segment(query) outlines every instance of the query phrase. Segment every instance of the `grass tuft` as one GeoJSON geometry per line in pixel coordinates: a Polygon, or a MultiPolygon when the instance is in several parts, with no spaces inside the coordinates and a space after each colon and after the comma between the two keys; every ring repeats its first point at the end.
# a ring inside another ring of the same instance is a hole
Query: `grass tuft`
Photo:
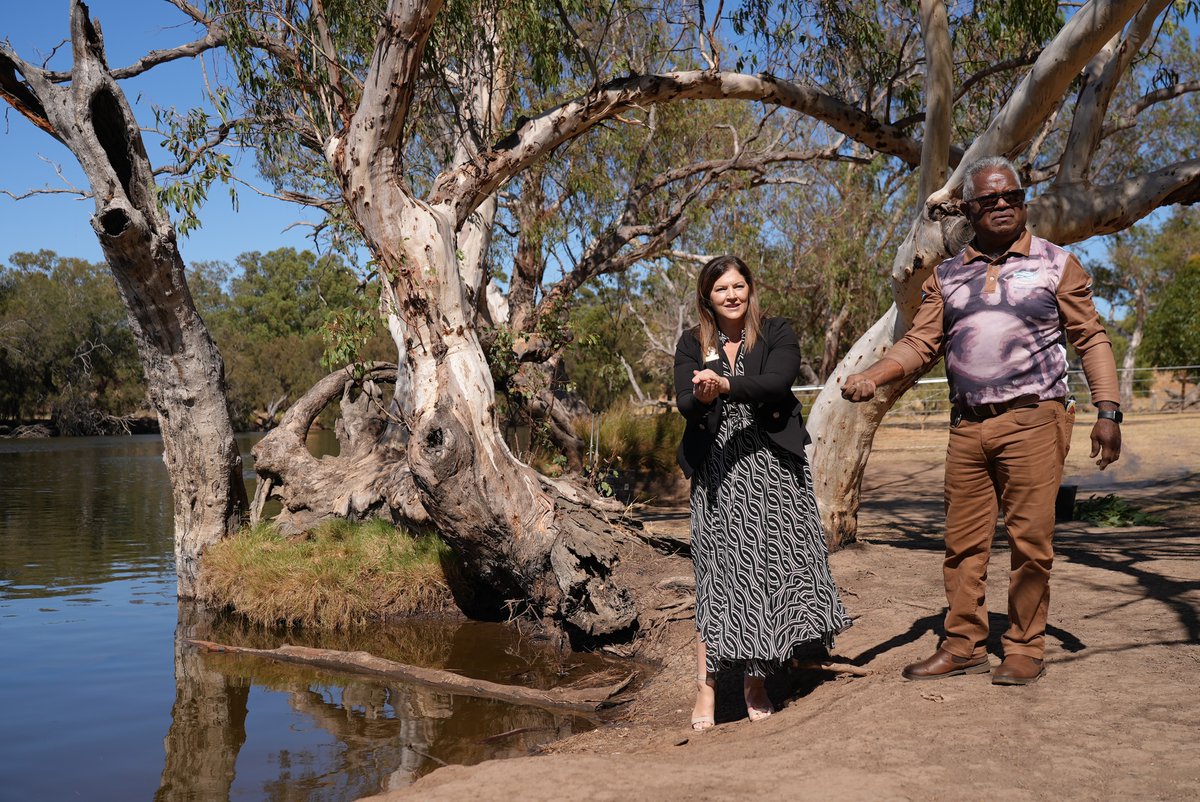
{"type": "Polygon", "coordinates": [[[269,626],[279,624],[327,629],[347,629],[389,617],[448,610],[455,607],[449,584],[457,579],[457,563],[449,547],[436,534],[413,536],[380,519],[366,522],[331,521],[298,538],[282,538],[270,522],[263,522],[209,548],[204,558],[198,587],[200,599],[210,604],[232,607],[255,623],[269,626]]]}
{"type": "MultiPolygon", "coordinates": [[[[641,410],[627,404],[617,405],[598,416],[596,435],[596,464],[588,466],[588,472],[597,490],[603,495],[616,495],[627,502],[678,496],[682,477],[676,463],[676,454],[685,426],[685,420],[674,410],[641,410]]],[[[593,432],[581,420],[578,432],[586,441],[593,432]]]]}

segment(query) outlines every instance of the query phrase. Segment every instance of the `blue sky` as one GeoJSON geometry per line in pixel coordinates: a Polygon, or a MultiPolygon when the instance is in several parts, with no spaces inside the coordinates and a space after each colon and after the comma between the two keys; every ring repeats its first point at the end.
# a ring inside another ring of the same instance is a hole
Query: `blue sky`
{"type": "MultiPolygon", "coordinates": [[[[215,186],[201,214],[203,226],[180,241],[184,261],[221,260],[231,262],[240,253],[286,246],[311,247],[304,227],[287,228],[298,220],[317,221],[318,214],[295,205],[260,196],[246,188],[239,189],[239,208],[235,211],[224,187],[215,186]]],[[[102,257],[89,223],[94,203],[63,195],[36,196],[18,202],[0,193],[0,263],[15,251],[49,249],[64,255],[99,261],[102,257]]],[[[151,49],[169,47],[194,39],[198,34],[179,11],[161,0],[90,0],[89,7],[104,29],[110,65],[123,66],[151,49]]],[[[0,103],[0,189],[19,194],[35,188],[64,186],[55,166],[76,186],[87,186],[73,156],[52,138],[32,126],[4,103],[0,103]]],[[[179,60],[122,83],[142,125],[153,123],[153,106],[175,106],[181,109],[203,104],[203,73],[198,60],[179,60]]],[[[0,23],[0,37],[7,37],[21,56],[36,63],[67,38],[69,5],[67,0],[24,0],[17,10],[7,12],[0,23]]],[[[1105,259],[1106,248],[1102,237],[1072,246],[1087,263],[1105,259]]],[[[243,156],[237,173],[252,184],[262,185],[250,158],[243,156]]],[[[152,161],[157,167],[170,161],[151,133],[146,136],[152,161]]],[[[69,50],[63,47],[51,65],[64,69],[69,63],[69,50]]]]}
{"type": "MultiPolygon", "coordinates": [[[[317,215],[296,205],[262,197],[248,189],[239,188],[239,210],[234,212],[225,187],[215,186],[201,214],[203,227],[180,240],[184,261],[221,260],[231,262],[240,253],[253,250],[266,251],[280,246],[311,247],[304,228],[283,230],[300,219],[316,222],[317,215]]],[[[0,193],[0,263],[15,252],[49,249],[62,255],[100,261],[103,257],[89,222],[94,210],[94,202],[61,195],[35,196],[18,202],[0,193]]],[[[196,31],[178,10],[164,2],[141,0],[88,0],[92,16],[101,23],[111,67],[125,66],[151,49],[169,47],[198,38],[196,31]]],[[[52,165],[58,165],[73,185],[86,188],[87,182],[69,150],[33,126],[5,103],[0,104],[0,188],[19,195],[31,189],[65,186],[52,165]]],[[[37,64],[69,35],[69,5],[67,0],[6,0],[7,9],[0,23],[0,38],[7,38],[20,56],[37,64]]],[[[184,60],[156,67],[142,76],[121,82],[142,126],[153,125],[153,106],[189,108],[203,103],[203,73],[197,60],[184,60]]],[[[147,147],[154,166],[168,164],[170,157],[147,133],[147,147]]],[[[261,185],[250,158],[242,158],[238,172],[255,185],[261,185]]],[[[69,65],[69,48],[64,47],[50,64],[62,69],[69,65]]]]}

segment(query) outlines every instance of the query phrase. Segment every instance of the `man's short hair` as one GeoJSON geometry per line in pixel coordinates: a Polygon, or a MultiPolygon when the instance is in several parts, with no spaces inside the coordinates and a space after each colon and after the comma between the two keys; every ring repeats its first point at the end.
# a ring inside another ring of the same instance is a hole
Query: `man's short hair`
{"type": "Polygon", "coordinates": [[[974,179],[976,175],[986,171],[997,170],[1005,170],[1010,172],[1016,181],[1018,189],[1022,187],[1019,174],[1015,165],[1007,158],[1000,156],[988,156],[979,159],[968,166],[965,173],[962,189],[962,197],[964,201],[972,199],[975,195],[974,179]]]}

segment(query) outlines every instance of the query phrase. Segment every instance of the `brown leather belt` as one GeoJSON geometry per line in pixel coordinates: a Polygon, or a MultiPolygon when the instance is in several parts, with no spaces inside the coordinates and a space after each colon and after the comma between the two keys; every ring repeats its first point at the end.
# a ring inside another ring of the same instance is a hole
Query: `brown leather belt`
{"type": "MultiPolygon", "coordinates": [[[[1016,408],[1033,406],[1043,401],[1035,394],[1026,394],[1006,401],[975,406],[963,405],[956,405],[954,409],[955,417],[973,421],[980,421],[992,418],[1016,408]]],[[[1046,399],[1057,401],[1062,404],[1064,399],[1046,399]]]]}

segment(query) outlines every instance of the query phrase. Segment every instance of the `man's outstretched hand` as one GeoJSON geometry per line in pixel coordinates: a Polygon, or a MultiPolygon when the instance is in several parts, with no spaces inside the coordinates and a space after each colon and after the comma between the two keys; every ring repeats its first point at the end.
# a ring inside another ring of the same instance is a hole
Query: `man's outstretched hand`
{"type": "Polygon", "coordinates": [[[1107,419],[1097,419],[1090,436],[1092,447],[1090,457],[1094,458],[1100,456],[1096,463],[1100,470],[1104,470],[1108,466],[1119,459],[1122,439],[1120,427],[1115,421],[1107,419]]]}
{"type": "Polygon", "coordinates": [[[852,402],[861,402],[870,400],[874,397],[877,387],[876,382],[863,373],[849,375],[842,385],[841,392],[842,397],[852,402]]]}

